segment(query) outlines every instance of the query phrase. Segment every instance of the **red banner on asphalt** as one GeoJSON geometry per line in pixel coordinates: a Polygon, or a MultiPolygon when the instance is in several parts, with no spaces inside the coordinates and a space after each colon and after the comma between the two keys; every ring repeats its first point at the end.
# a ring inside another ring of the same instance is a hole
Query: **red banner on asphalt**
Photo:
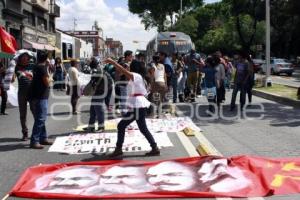
{"type": "Polygon", "coordinates": [[[2,51],[9,54],[15,54],[17,48],[17,44],[15,38],[7,32],[5,31],[4,27],[0,27],[0,33],[1,47],[1,51],[2,51]]]}
{"type": "Polygon", "coordinates": [[[19,197],[34,198],[55,198],[59,199],[66,198],[86,199],[101,198],[158,198],[209,197],[259,197],[273,195],[280,195],[298,193],[300,192],[300,158],[291,159],[274,159],[246,156],[227,158],[209,156],[150,162],[132,161],[108,161],[71,163],[34,166],[26,170],[12,190],[10,195],[19,197]]]}

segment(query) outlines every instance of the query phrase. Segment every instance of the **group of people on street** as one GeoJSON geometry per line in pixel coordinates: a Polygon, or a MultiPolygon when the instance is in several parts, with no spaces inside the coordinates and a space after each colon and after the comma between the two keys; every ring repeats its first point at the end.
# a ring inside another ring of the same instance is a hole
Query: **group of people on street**
{"type": "Polygon", "coordinates": [[[7,99],[7,91],[10,89],[11,85],[15,80],[16,77],[18,81],[18,95],[17,93],[22,133],[22,140],[26,142],[29,138],[29,131],[27,125],[27,104],[30,104],[30,109],[34,117],[34,123],[30,140],[30,147],[36,149],[42,149],[46,145],[51,145],[52,143],[48,139],[45,123],[46,122],[50,84],[50,80],[48,63],[48,53],[44,51],[37,52],[36,59],[36,65],[31,69],[29,64],[31,59],[35,57],[31,51],[24,50],[20,50],[9,63],[7,68],[1,67],[1,80],[2,108],[1,113],[8,115],[5,111],[7,99]]]}
{"type": "MultiPolygon", "coordinates": [[[[232,62],[219,51],[203,59],[193,48],[187,55],[180,55],[175,52],[170,57],[164,52],[158,52],[154,54],[150,63],[146,63],[144,56],[140,55],[134,58],[132,51],[125,51],[124,56],[116,60],[108,58],[101,63],[94,56],[89,63],[91,79],[82,91],[79,75],[79,64],[76,59],[71,60],[69,69],[66,70],[60,58],[56,58],[53,67],[53,77],[57,91],[64,91],[71,96],[72,114],[78,114],[77,106],[78,100],[82,94],[91,97],[90,113],[88,126],[84,131],[93,132],[104,132],[105,110],[111,111],[111,99],[114,91],[115,101],[113,101],[123,118],[118,125],[118,139],[115,150],[110,156],[118,156],[123,154],[122,147],[124,141],[126,128],[131,122],[136,121],[141,132],[146,138],[152,148],[146,155],[151,156],[160,154],[157,144],[148,129],[145,119],[148,115],[158,117],[162,112],[162,108],[178,101],[191,103],[196,101],[196,97],[202,94],[207,98],[209,105],[208,114],[217,113],[225,99],[226,89],[234,88],[231,101],[231,111],[236,108],[235,103],[238,90],[241,94],[240,100],[241,110],[245,105],[246,92],[248,93],[250,104],[252,99],[251,92],[254,82],[253,65],[250,57],[243,52],[239,53],[239,57],[232,62]],[[98,123],[97,130],[95,124],[96,120],[98,123]],[[68,83],[64,84],[67,78],[68,83]]],[[[20,50],[11,62],[7,68],[0,64],[1,95],[2,99],[1,113],[6,115],[5,108],[7,97],[7,91],[15,76],[18,80],[18,97],[20,117],[22,132],[22,140],[26,141],[29,137],[26,123],[27,103],[29,104],[35,120],[30,141],[30,148],[42,149],[44,145],[53,144],[47,138],[45,122],[47,117],[47,111],[51,77],[47,51],[38,51],[35,65],[32,70],[28,69],[30,59],[34,57],[30,51],[20,50]]]]}

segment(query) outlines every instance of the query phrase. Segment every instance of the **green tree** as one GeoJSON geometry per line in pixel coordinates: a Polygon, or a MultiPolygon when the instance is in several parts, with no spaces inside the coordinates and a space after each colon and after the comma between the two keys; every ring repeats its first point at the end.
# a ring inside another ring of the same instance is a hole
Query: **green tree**
{"type": "Polygon", "coordinates": [[[232,16],[234,17],[235,21],[236,30],[238,34],[239,38],[241,44],[243,49],[249,52],[250,52],[251,48],[251,47],[254,43],[257,29],[257,24],[262,16],[261,9],[264,5],[262,1],[260,0],[224,0],[224,3],[230,5],[231,9],[232,16]],[[244,22],[248,23],[245,26],[244,22]]]}
{"type": "Polygon", "coordinates": [[[198,21],[191,15],[186,15],[188,16],[184,16],[180,22],[176,23],[176,25],[171,29],[170,30],[181,32],[183,32],[190,36],[194,42],[196,40],[198,36],[197,33],[198,25],[198,21]]]}
{"type": "MultiPolygon", "coordinates": [[[[173,27],[175,23],[174,18],[177,14],[177,18],[180,10],[180,0],[163,0],[159,1],[147,0],[128,0],[128,5],[130,13],[137,14],[141,18],[146,30],[150,28],[157,27],[159,32],[167,30],[166,24],[170,24],[171,27],[173,27]]],[[[184,10],[194,9],[196,7],[202,4],[202,0],[182,0],[184,10]]]]}

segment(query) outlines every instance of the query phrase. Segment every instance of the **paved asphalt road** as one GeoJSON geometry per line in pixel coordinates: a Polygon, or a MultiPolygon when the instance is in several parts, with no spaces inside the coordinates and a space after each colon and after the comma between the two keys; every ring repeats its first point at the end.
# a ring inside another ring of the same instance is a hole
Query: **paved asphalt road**
{"type": "MultiPolygon", "coordinates": [[[[225,156],[230,156],[242,154],[246,154],[273,157],[291,157],[300,155],[299,137],[300,129],[300,111],[292,108],[259,98],[254,98],[254,103],[260,103],[264,108],[262,119],[257,119],[258,114],[251,114],[252,119],[224,120],[212,120],[202,119],[195,117],[195,113],[205,116],[206,102],[204,98],[199,98],[199,104],[193,104],[194,107],[198,106],[197,111],[190,111],[183,104],[178,104],[178,109],[182,114],[187,115],[193,114],[193,119],[195,123],[203,129],[203,134],[216,148],[220,152],[225,156]]],[[[9,116],[0,116],[0,197],[4,196],[12,187],[15,183],[20,175],[27,167],[41,163],[51,163],[81,161],[86,162],[107,159],[102,155],[64,155],[56,153],[48,153],[47,149],[43,150],[33,150],[28,148],[28,142],[19,142],[21,135],[17,108],[8,109],[9,116]]],[[[67,106],[58,106],[54,107],[53,111],[49,111],[49,117],[47,123],[47,129],[51,138],[53,138],[71,133],[77,127],[79,118],[85,123],[88,121],[88,106],[89,100],[80,99],[81,104],[87,104],[80,109],[84,112],[77,116],[71,116],[68,120],[69,111],[67,106]],[[59,120],[54,118],[59,116],[59,120]]],[[[195,137],[187,138],[185,136],[174,133],[168,133],[174,147],[168,148],[162,150],[162,155],[158,157],[143,157],[141,153],[127,153],[124,159],[133,160],[145,160],[168,159],[192,156],[199,143],[195,137]]],[[[275,200],[293,200],[300,199],[300,195],[291,195],[293,196],[274,197],[264,198],[275,200]]],[[[50,105],[58,105],[62,103],[66,104],[69,100],[67,96],[67,99],[50,99],[50,105]]],[[[228,112],[229,107],[225,106],[225,115],[233,117],[233,113],[228,112]]],[[[29,126],[31,130],[33,120],[31,114],[29,114],[29,126]]],[[[18,199],[11,196],[9,199],[18,199]]],[[[59,93],[64,97],[63,93],[59,93]]],[[[254,105],[252,108],[258,107],[254,105]]],[[[260,198],[255,200],[262,200],[260,198]]]]}
{"type": "Polygon", "coordinates": [[[283,74],[282,74],[278,76],[276,75],[277,76],[272,76],[272,81],[275,83],[288,85],[296,87],[300,87],[300,69],[296,69],[292,77],[288,77],[287,75],[283,74]]]}

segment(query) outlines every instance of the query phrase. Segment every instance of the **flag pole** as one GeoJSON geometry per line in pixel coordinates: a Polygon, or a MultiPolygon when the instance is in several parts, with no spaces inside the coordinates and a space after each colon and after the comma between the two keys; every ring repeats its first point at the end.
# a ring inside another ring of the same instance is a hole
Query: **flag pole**
{"type": "Polygon", "coordinates": [[[265,86],[271,86],[271,75],[270,77],[271,69],[270,63],[271,55],[271,44],[270,21],[270,0],[266,0],[266,57],[266,79],[265,86]]]}

